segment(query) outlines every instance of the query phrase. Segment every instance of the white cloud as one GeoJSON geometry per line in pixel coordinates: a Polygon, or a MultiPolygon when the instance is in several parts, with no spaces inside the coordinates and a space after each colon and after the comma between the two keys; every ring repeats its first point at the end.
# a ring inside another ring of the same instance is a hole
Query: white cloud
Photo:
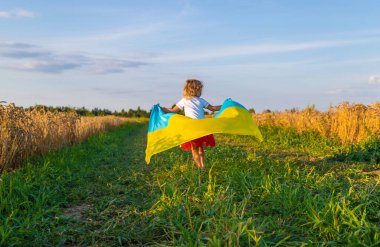
{"type": "Polygon", "coordinates": [[[374,84],[379,85],[380,85],[380,76],[378,75],[374,75],[370,76],[368,80],[369,84],[376,85],[374,84]]]}
{"type": "Polygon", "coordinates": [[[380,38],[366,38],[362,39],[342,40],[325,40],[309,42],[295,43],[281,43],[246,45],[228,46],[212,48],[205,50],[189,51],[182,53],[166,53],[152,58],[149,62],[168,63],[198,61],[207,59],[209,60],[235,56],[257,55],[262,54],[271,54],[291,52],[295,52],[327,48],[347,46],[371,43],[379,42],[380,38]]]}
{"type": "Polygon", "coordinates": [[[93,54],[75,53],[64,53],[51,50],[47,50],[40,47],[29,44],[19,43],[0,43],[0,57],[7,58],[0,61],[0,68],[48,73],[58,73],[71,70],[81,70],[81,71],[93,74],[100,74],[121,73],[130,68],[135,68],[148,64],[134,59],[117,58],[110,56],[101,56],[93,54]]]}
{"type": "Polygon", "coordinates": [[[17,10],[4,11],[0,11],[0,18],[28,18],[35,17],[35,13],[32,12],[24,9],[15,9],[17,10]]]}

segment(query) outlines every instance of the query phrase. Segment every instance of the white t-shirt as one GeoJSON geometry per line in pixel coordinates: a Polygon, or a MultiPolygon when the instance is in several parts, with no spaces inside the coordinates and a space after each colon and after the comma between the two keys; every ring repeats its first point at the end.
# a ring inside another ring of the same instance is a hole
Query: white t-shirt
{"type": "Polygon", "coordinates": [[[185,116],[189,117],[193,119],[200,119],[204,118],[204,111],[203,109],[207,107],[209,104],[207,101],[202,98],[198,97],[191,97],[193,98],[185,99],[187,98],[183,98],[176,104],[182,111],[184,108],[185,116]]]}

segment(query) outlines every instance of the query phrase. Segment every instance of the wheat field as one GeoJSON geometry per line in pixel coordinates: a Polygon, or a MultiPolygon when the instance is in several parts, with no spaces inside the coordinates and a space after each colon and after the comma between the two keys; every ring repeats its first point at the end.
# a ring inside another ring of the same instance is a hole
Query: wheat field
{"type": "MultiPolygon", "coordinates": [[[[119,126],[124,123],[133,120],[114,116],[96,117],[81,117],[75,113],[57,112],[53,112],[36,109],[30,111],[12,104],[7,105],[0,105],[0,174],[7,169],[14,169],[23,161],[27,158],[33,155],[46,153],[64,146],[80,142],[97,133],[105,131],[113,127],[119,126]]],[[[328,111],[322,112],[310,107],[300,110],[293,110],[282,112],[274,112],[254,114],[253,117],[259,126],[276,126],[280,127],[293,128],[300,132],[311,131],[315,131],[319,133],[323,136],[332,139],[338,139],[342,144],[357,143],[367,140],[372,137],[380,137],[380,103],[376,102],[369,105],[343,103],[335,107],[331,107],[328,111]]]]}
{"type": "Polygon", "coordinates": [[[367,140],[372,137],[380,137],[380,102],[376,102],[369,105],[359,104],[351,104],[346,102],[334,107],[330,107],[328,111],[324,112],[319,111],[311,107],[306,108],[302,110],[293,110],[282,112],[274,112],[255,114],[254,119],[259,126],[276,126],[289,128],[293,128],[300,132],[311,131],[315,131],[319,133],[323,136],[332,139],[338,139],[342,144],[358,143],[367,140]]]}
{"type": "Polygon", "coordinates": [[[119,126],[124,123],[132,120],[130,119],[112,116],[96,117],[81,117],[75,113],[57,112],[52,112],[41,110],[33,110],[29,111],[11,104],[7,105],[0,105],[0,174],[7,169],[13,169],[20,165],[21,162],[32,155],[46,153],[64,146],[80,142],[97,133],[105,131],[113,127],[119,126]]]}

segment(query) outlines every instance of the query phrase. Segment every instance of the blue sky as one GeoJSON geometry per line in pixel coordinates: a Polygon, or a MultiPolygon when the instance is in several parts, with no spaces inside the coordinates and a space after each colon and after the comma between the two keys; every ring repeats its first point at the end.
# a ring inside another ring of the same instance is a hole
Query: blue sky
{"type": "Polygon", "coordinates": [[[148,110],[155,102],[169,107],[181,98],[184,81],[188,78],[200,78],[205,84],[203,97],[212,104],[221,104],[225,98],[233,98],[249,108],[278,110],[301,108],[314,104],[320,109],[346,101],[368,104],[380,100],[380,1],[370,0],[320,0],[316,1],[286,0],[258,0],[244,1],[240,0],[198,1],[182,0],[174,1],[120,1],[89,1],[69,0],[61,1],[23,0],[0,0],[0,99],[24,106],[39,104],[98,107],[116,110],[140,107],[148,110]]]}

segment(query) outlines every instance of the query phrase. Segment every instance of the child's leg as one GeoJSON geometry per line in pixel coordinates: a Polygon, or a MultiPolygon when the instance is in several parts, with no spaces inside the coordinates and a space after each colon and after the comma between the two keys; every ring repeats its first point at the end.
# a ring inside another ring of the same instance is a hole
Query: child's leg
{"type": "Polygon", "coordinates": [[[198,148],[193,145],[192,144],[191,149],[192,153],[194,161],[195,161],[196,165],[198,168],[202,166],[201,165],[199,158],[200,158],[198,152],[198,148]]]}
{"type": "Polygon", "coordinates": [[[205,167],[204,160],[204,149],[201,145],[199,148],[198,146],[198,152],[200,164],[200,167],[203,168],[205,167]]]}

